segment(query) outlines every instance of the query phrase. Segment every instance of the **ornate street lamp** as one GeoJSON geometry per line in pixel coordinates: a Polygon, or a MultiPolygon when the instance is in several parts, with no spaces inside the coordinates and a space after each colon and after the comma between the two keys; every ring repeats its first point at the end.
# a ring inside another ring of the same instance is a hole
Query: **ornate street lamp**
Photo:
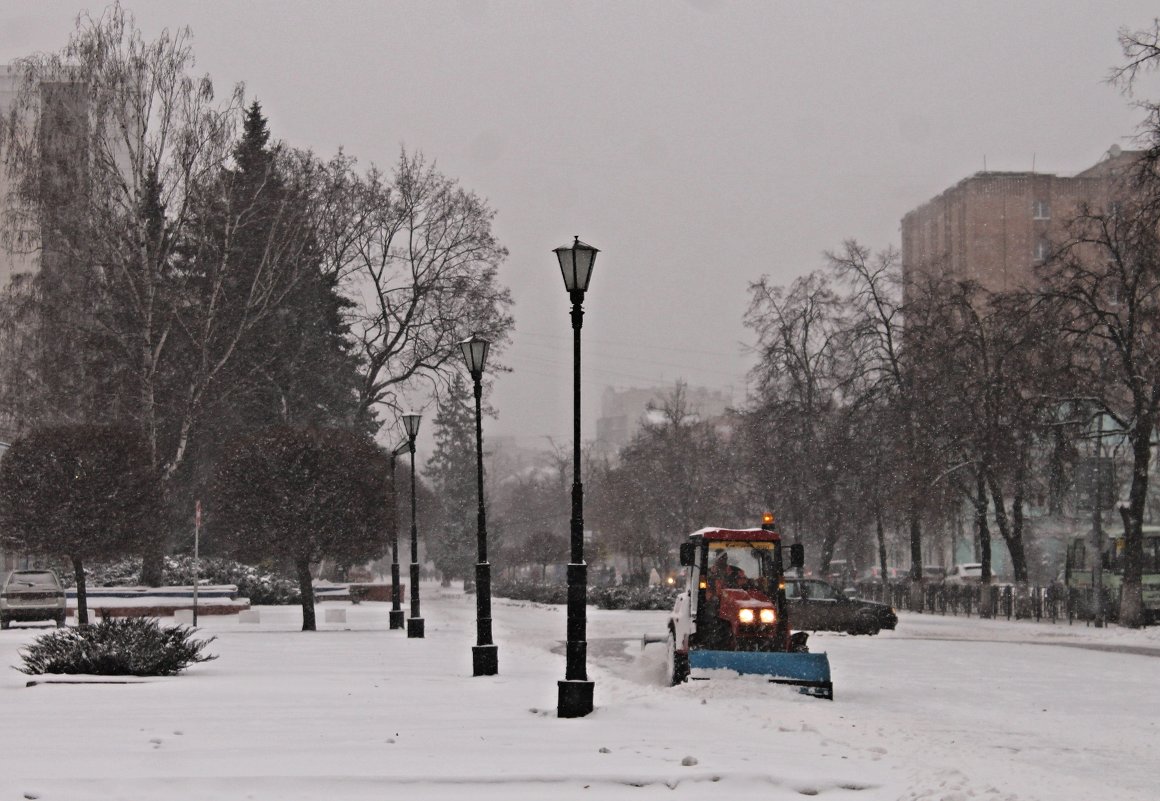
{"type": "Polygon", "coordinates": [[[424,621],[420,614],[420,602],[419,589],[420,567],[418,561],[416,508],[416,492],[415,445],[422,414],[415,412],[402,415],[404,427],[408,437],[407,444],[410,455],[411,469],[411,536],[410,551],[411,555],[410,572],[410,615],[407,621],[407,638],[424,638],[424,621]]]}
{"type": "Polygon", "coordinates": [[[488,561],[484,490],[481,401],[482,395],[482,375],[491,342],[476,333],[459,343],[465,361],[474,383],[478,509],[477,514],[477,546],[478,558],[475,570],[477,626],[477,643],[472,649],[473,676],[496,675],[498,671],[498,650],[492,639],[490,567],[488,561]]]}
{"type": "Polygon", "coordinates": [[[402,629],[404,625],[404,613],[401,607],[400,569],[398,558],[398,506],[397,497],[396,466],[397,458],[403,454],[409,452],[409,441],[404,441],[394,448],[390,455],[392,498],[392,507],[395,511],[395,519],[392,527],[390,544],[392,560],[391,565],[392,591],[392,607],[389,613],[389,629],[402,629]]]}
{"type": "Polygon", "coordinates": [[[571,316],[573,332],[574,370],[574,412],[573,416],[574,478],[572,489],[572,512],[570,530],[570,562],[567,569],[568,596],[567,609],[566,679],[558,683],[558,717],[584,717],[592,711],[594,683],[588,680],[586,672],[586,614],[587,568],[583,556],[583,492],[581,480],[581,403],[581,330],[583,315],[582,306],[598,250],[575,237],[574,243],[554,249],[572,305],[571,316]]]}

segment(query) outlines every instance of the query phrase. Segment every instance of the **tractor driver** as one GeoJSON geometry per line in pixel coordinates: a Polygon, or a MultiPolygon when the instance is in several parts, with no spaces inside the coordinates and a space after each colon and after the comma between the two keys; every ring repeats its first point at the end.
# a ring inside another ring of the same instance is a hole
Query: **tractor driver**
{"type": "Polygon", "coordinates": [[[723,549],[718,552],[708,573],[708,585],[714,594],[725,588],[744,588],[747,583],[747,578],[743,570],[739,567],[730,563],[728,557],[728,552],[723,549]]]}

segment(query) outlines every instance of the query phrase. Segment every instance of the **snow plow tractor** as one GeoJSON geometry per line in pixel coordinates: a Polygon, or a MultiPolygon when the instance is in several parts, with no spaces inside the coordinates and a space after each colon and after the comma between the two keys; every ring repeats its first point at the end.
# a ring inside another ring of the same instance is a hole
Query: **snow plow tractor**
{"type": "MultiPolygon", "coordinates": [[[[712,670],[767,676],[770,682],[798,686],[803,694],[833,700],[833,690],[828,659],[825,653],[808,653],[806,632],[792,632],[784,592],[783,544],[771,522],[757,529],[704,528],[690,535],[680,548],[680,563],[686,568],[684,592],[679,593],[669,620],[667,674],[673,686],[690,679],[707,679],[712,670]]],[[[800,568],[804,561],[803,547],[797,544],[789,546],[791,567],[800,568]]]]}

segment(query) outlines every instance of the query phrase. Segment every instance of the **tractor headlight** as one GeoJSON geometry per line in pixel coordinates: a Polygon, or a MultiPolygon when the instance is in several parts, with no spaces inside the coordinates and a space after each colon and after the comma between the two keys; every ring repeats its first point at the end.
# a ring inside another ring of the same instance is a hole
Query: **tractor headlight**
{"type": "Polygon", "coordinates": [[[759,617],[761,623],[766,624],[771,624],[775,622],[775,613],[773,609],[765,608],[760,610],[759,617]]]}
{"type": "Polygon", "coordinates": [[[741,623],[753,623],[755,619],[755,614],[753,610],[747,608],[739,610],[738,616],[741,623]]]}

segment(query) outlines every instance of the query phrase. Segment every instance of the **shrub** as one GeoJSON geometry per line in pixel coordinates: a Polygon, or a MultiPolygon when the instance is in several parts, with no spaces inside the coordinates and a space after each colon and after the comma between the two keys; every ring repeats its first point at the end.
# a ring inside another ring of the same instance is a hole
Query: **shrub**
{"type": "Polygon", "coordinates": [[[621,586],[589,588],[588,601],[600,608],[607,609],[655,610],[667,610],[672,608],[678,593],[677,588],[662,586],[621,586]]]}
{"type": "MultiPolygon", "coordinates": [[[[654,610],[671,609],[678,593],[675,588],[659,586],[622,586],[588,587],[587,597],[588,603],[604,609],[654,610]]],[[[496,583],[493,591],[496,596],[548,604],[563,604],[567,602],[567,586],[563,584],[549,584],[525,581],[496,583]]]]}
{"type": "MultiPolygon", "coordinates": [[[[219,557],[201,558],[199,574],[202,580],[215,585],[233,584],[237,586],[239,596],[248,598],[252,605],[288,605],[301,603],[297,580],[270,570],[219,557]]],[[[130,558],[111,563],[97,565],[86,569],[89,587],[133,586],[138,585],[141,571],[141,560],[130,558]]],[[[188,555],[164,558],[162,582],[169,586],[190,584],[193,573],[193,560],[188,555]]]]}
{"type": "Polygon", "coordinates": [[[552,584],[528,581],[514,581],[510,582],[497,582],[493,588],[493,594],[514,600],[525,600],[539,603],[552,604],[563,604],[567,602],[567,586],[563,584],[552,584]]]}
{"type": "Polygon", "coordinates": [[[57,630],[39,637],[20,654],[24,664],[16,669],[30,675],[49,673],[63,674],[157,676],[173,676],[190,665],[215,659],[216,655],[203,654],[203,649],[214,639],[192,640],[193,628],[184,626],[163,628],[152,618],[111,618],[94,625],[57,630]]]}
{"type": "MultiPolygon", "coordinates": [[[[238,588],[239,596],[248,598],[252,605],[288,605],[301,603],[301,596],[297,580],[270,570],[224,558],[201,559],[199,576],[212,584],[235,584],[238,588]]],[[[167,558],[166,582],[181,584],[189,583],[193,574],[193,558],[188,556],[167,558]]]]}

